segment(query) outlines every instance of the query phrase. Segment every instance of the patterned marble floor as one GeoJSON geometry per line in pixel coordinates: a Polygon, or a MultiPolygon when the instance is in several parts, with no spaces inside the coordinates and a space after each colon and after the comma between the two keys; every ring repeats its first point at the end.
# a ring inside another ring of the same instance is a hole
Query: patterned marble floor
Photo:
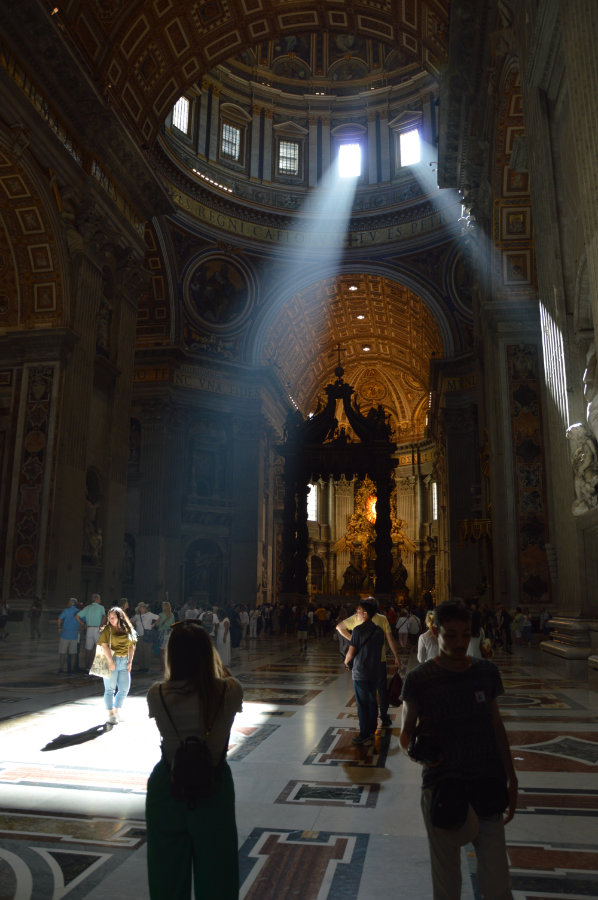
{"type": "MultiPolygon", "coordinates": [[[[229,756],[236,786],[242,899],[373,900],[386,893],[404,900],[427,900],[431,895],[427,847],[419,807],[420,768],[406,759],[397,749],[399,710],[391,710],[395,726],[378,734],[374,747],[356,748],[350,743],[357,723],[351,683],[332,639],[311,640],[306,658],[299,654],[293,638],[259,638],[234,653],[232,667],[245,689],[244,711],[235,719],[229,756]]],[[[158,672],[135,676],[122,725],[106,726],[99,680],[82,675],[58,676],[55,638],[44,638],[35,645],[13,633],[0,647],[0,898],[19,900],[115,900],[146,897],[144,799],[147,776],[159,756],[158,733],[146,713],[145,694],[158,672]]],[[[515,900],[553,900],[598,897],[598,694],[563,679],[545,667],[545,657],[536,649],[520,648],[510,657],[496,657],[507,690],[501,705],[519,775],[521,792],[518,813],[506,832],[515,900]]],[[[473,847],[463,850],[464,898],[477,899],[473,847]]],[[[401,663],[404,670],[415,661],[405,655],[401,663]]]]}

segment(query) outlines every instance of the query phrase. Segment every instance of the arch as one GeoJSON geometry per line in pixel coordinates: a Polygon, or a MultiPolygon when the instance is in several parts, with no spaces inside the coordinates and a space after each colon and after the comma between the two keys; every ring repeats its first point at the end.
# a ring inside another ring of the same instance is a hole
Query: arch
{"type": "Polygon", "coordinates": [[[293,271],[280,278],[278,271],[276,281],[262,299],[262,312],[256,319],[247,337],[246,350],[246,359],[248,363],[257,366],[264,364],[264,347],[267,336],[286,301],[299,292],[330,278],[354,274],[358,272],[381,277],[412,290],[423,302],[438,325],[442,343],[442,350],[445,358],[450,358],[458,352],[453,327],[438,291],[425,283],[419,276],[412,272],[402,270],[389,264],[371,260],[354,263],[323,262],[312,266],[305,266],[299,271],[293,271]]]}
{"type": "Polygon", "coordinates": [[[2,188],[0,192],[0,250],[4,264],[0,269],[0,327],[7,329],[55,327],[70,324],[71,311],[68,302],[68,267],[66,259],[66,248],[57,217],[53,216],[51,210],[57,209],[56,200],[50,194],[51,169],[48,183],[44,183],[37,167],[33,165],[27,151],[28,137],[24,130],[15,137],[15,132],[0,128],[0,173],[2,188]]]}

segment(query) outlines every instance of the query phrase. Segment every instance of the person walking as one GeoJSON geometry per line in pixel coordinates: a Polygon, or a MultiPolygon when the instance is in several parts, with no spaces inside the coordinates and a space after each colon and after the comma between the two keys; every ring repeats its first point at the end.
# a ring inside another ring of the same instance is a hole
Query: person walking
{"type": "MultiPolygon", "coordinates": [[[[392,721],[388,713],[389,704],[388,691],[388,682],[386,648],[385,643],[382,644],[381,654],[377,688],[379,707],[379,711],[382,727],[392,727],[392,721]]],[[[400,663],[397,645],[387,618],[376,610],[373,617],[373,622],[382,629],[390,650],[393,655],[397,670],[400,671],[400,663]]],[[[336,630],[345,640],[350,640],[352,630],[362,622],[357,614],[337,622],[336,630]]],[[[371,596],[366,599],[377,607],[377,600],[371,596]]]]}
{"type": "Polygon", "coordinates": [[[107,658],[110,671],[110,676],[103,678],[104,684],[104,701],[108,714],[108,722],[113,725],[120,721],[121,711],[125,700],[129,692],[131,683],[131,669],[137,641],[137,635],[131,622],[120,607],[113,607],[109,610],[107,623],[99,635],[98,643],[107,658]]]}
{"type": "Polygon", "coordinates": [[[358,605],[356,613],[360,623],[352,630],[350,643],[345,658],[345,665],[352,673],[354,691],[358,712],[359,734],[353,737],[352,742],[356,745],[372,744],[376,730],[378,709],[376,693],[379,677],[381,653],[384,645],[384,631],[372,621],[377,611],[377,603],[371,599],[365,599],[358,605]]]}
{"type": "Polygon", "coordinates": [[[434,631],[438,639],[439,655],[410,671],[405,678],[402,694],[402,725],[399,740],[402,751],[423,765],[421,806],[429,844],[434,900],[458,900],[461,896],[461,847],[472,841],[476,852],[478,886],[483,900],[512,900],[504,827],[514,816],[517,799],[517,780],[506,733],[496,700],[503,692],[501,677],[495,665],[488,660],[470,658],[466,652],[470,638],[471,612],[461,600],[448,600],[436,607],[434,631]]]}
{"type": "Polygon", "coordinates": [[[221,662],[208,634],[197,622],[178,623],[172,628],[166,650],[166,680],[151,687],[147,697],[149,716],[155,720],[162,740],[162,756],[148,779],[146,802],[148,880],[151,900],[186,900],[191,897],[193,879],[196,898],[217,898],[221,900],[237,900],[239,891],[238,847],[233,778],[225,757],[234,716],[242,709],[242,687],[221,662]],[[190,807],[184,798],[173,797],[170,785],[171,765],[180,742],[178,734],[183,739],[194,736],[205,736],[214,769],[215,789],[213,794],[190,807]]]}

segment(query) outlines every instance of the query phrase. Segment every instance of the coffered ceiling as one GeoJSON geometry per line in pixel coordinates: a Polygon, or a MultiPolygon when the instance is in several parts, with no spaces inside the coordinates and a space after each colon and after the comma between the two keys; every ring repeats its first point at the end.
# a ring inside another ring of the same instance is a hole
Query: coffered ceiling
{"type": "Polygon", "coordinates": [[[330,31],[378,41],[393,48],[406,61],[411,60],[427,71],[437,75],[446,62],[448,39],[448,0],[351,0],[341,3],[330,0],[207,0],[203,2],[183,2],[179,0],[69,0],[45,2],[56,27],[61,29],[81,54],[95,83],[100,86],[107,101],[117,106],[144,141],[151,145],[168,112],[182,93],[216,65],[266,43],[297,34],[330,31]]]}
{"type": "Polygon", "coordinates": [[[324,386],[334,380],[339,357],[345,372],[344,379],[355,388],[357,400],[364,410],[380,404],[391,414],[391,426],[400,441],[422,439],[427,409],[429,361],[433,356],[440,357],[443,352],[441,337],[437,324],[421,299],[409,289],[383,277],[356,273],[325,280],[291,297],[280,311],[264,345],[264,361],[275,367],[299,408],[305,413],[314,412],[319,398],[325,402],[324,386]]]}

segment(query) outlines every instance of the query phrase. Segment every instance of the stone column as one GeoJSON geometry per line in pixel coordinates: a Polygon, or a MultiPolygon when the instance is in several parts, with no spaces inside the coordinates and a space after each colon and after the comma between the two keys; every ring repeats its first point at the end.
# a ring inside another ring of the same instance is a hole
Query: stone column
{"type": "Polygon", "coordinates": [[[217,161],[220,136],[220,118],[219,114],[220,90],[217,86],[212,86],[212,95],[210,125],[209,148],[209,153],[208,157],[210,161],[217,161]]]}
{"type": "Polygon", "coordinates": [[[199,106],[198,125],[198,136],[197,140],[198,146],[198,155],[205,158],[207,154],[206,151],[206,142],[208,127],[208,109],[209,83],[203,81],[199,106]]]}
{"type": "MultiPolygon", "coordinates": [[[[259,176],[259,167],[261,148],[261,131],[260,127],[261,117],[261,107],[257,105],[252,105],[252,112],[251,142],[250,153],[250,178],[258,180],[259,176]]],[[[270,180],[269,175],[267,180],[270,180]]]]}
{"type": "Polygon", "coordinates": [[[309,187],[315,187],[317,184],[318,162],[318,127],[319,117],[314,115],[310,115],[309,120],[308,149],[308,183],[309,187]]]}
{"type": "Polygon", "coordinates": [[[273,119],[274,111],[271,109],[264,109],[264,130],[263,153],[263,180],[269,183],[272,179],[272,155],[273,133],[273,119]]]}
{"type": "Polygon", "coordinates": [[[381,181],[384,183],[389,182],[391,177],[390,170],[391,163],[390,150],[390,132],[388,124],[388,115],[386,111],[380,114],[379,120],[380,142],[381,172],[381,181]]]}
{"type": "Polygon", "coordinates": [[[376,537],[375,541],[376,559],[375,563],[376,583],[375,587],[377,596],[385,595],[389,597],[392,593],[392,550],[390,504],[391,486],[390,463],[387,459],[375,459],[376,507],[376,537]]]}
{"type": "Polygon", "coordinates": [[[308,591],[307,584],[307,578],[308,568],[307,564],[308,546],[307,503],[308,486],[306,478],[296,482],[297,511],[296,528],[297,537],[295,559],[295,591],[300,595],[307,596],[308,591]]]}
{"type": "Polygon", "coordinates": [[[367,135],[368,133],[367,145],[368,183],[374,185],[378,182],[377,159],[377,127],[376,129],[377,118],[375,110],[368,110],[367,115],[367,135]]]}

